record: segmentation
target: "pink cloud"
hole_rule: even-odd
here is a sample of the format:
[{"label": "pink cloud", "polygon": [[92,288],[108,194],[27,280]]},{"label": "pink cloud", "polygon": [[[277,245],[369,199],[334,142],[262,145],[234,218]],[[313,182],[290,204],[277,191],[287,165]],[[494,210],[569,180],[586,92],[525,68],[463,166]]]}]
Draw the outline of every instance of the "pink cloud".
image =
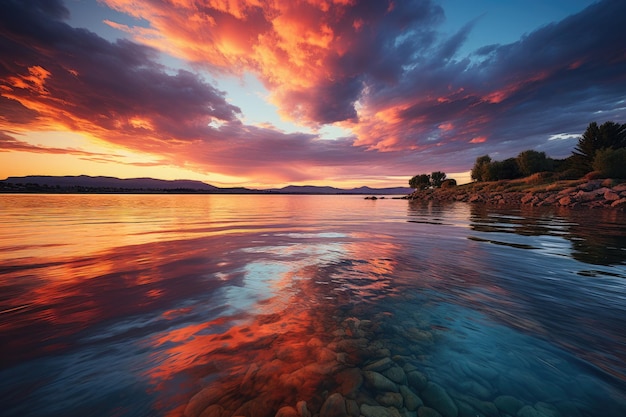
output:
[{"label": "pink cloud", "polygon": [[474,144],[483,143],[487,141],[487,137],[483,136],[479,136],[481,137],[476,137],[470,140],[469,143]]}]

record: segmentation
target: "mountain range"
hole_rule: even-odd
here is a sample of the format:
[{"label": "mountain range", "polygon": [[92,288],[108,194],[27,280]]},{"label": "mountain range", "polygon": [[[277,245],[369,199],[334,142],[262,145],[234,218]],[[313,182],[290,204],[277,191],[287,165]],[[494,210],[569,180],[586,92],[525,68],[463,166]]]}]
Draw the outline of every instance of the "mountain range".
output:
[{"label": "mountain range", "polygon": [[10,177],[0,181],[0,192],[120,192],[162,192],[171,193],[176,192],[195,193],[250,194],[352,194],[401,195],[410,194],[413,190],[407,187],[376,188],[364,187],[345,189],[327,186],[300,186],[290,185],[285,187],[262,190],[241,187],[229,188],[220,188],[200,181],[190,180],[164,180],[149,178],[141,178],[123,179],[105,176],[41,176],[32,175],[20,177]]}]

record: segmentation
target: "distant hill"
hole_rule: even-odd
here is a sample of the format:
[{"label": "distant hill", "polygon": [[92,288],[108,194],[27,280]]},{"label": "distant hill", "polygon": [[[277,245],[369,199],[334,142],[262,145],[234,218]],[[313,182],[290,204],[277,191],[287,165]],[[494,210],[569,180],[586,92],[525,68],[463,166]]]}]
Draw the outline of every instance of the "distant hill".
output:
[{"label": "distant hill", "polygon": [[257,190],[240,187],[230,188],[220,188],[200,181],[188,180],[162,180],[150,178],[141,178],[123,179],[105,176],[37,176],[33,175],[20,177],[10,177],[0,182],[0,191],[5,192],[141,192],[189,192],[235,194],[271,194],[320,194],[324,195],[339,194],[404,195],[410,194],[413,190],[407,187],[385,188],[375,189],[377,188],[364,187],[345,189],[327,186],[296,186],[292,185],[277,189]]},{"label": "distant hill", "polygon": [[365,194],[376,194],[395,195],[399,195],[410,194],[415,190],[408,187],[400,187],[378,188],[372,188],[365,186],[357,188],[351,189],[352,193]]},{"label": "distant hill", "polygon": [[278,189],[272,189],[271,192],[295,194],[367,194],[390,195],[402,195],[411,193],[415,190],[407,187],[381,188],[372,188],[364,186],[362,187],[350,189],[343,189],[327,186],[295,186],[291,185],[286,187]]},{"label": "distant hill", "polygon": [[127,190],[174,190],[181,189],[192,190],[215,191],[219,188],[199,181],[189,180],[163,180],[148,178],[142,178],[122,179],[113,177],[99,176],[95,177],[83,175],[79,176],[39,176],[9,177],[2,182],[9,184],[21,185],[32,184],[36,184],[42,186],[68,188],[76,187],[91,188],[101,188]]}]

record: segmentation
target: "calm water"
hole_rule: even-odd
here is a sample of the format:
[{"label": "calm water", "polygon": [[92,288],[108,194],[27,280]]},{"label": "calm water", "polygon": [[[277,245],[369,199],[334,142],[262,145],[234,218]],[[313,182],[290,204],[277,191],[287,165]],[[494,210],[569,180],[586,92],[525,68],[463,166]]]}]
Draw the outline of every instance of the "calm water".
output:
[{"label": "calm water", "polygon": [[177,416],[184,415],[273,417],[282,406],[282,415],[316,415],[417,416],[449,416],[526,417],[589,416],[620,417],[626,415],[626,214],[604,211],[489,210],[464,204],[430,206],[390,199],[371,201],[353,196],[0,195],[0,414],[4,416]]}]

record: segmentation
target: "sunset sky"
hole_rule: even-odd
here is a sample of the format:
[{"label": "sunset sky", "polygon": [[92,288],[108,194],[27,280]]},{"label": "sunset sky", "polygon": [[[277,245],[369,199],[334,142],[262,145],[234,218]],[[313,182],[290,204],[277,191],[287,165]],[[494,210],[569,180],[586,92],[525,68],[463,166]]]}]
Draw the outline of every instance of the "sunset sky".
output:
[{"label": "sunset sky", "polygon": [[411,175],[441,170],[463,182],[477,157],[486,154],[500,161],[529,148],[545,152],[553,158],[567,157],[590,121],[626,123],[626,2],[622,0],[393,0],[1,0],[0,5],[0,177],[29,175],[104,175],[126,178],[196,179],[218,186],[272,187],[293,184],[351,186],[406,186]]}]

